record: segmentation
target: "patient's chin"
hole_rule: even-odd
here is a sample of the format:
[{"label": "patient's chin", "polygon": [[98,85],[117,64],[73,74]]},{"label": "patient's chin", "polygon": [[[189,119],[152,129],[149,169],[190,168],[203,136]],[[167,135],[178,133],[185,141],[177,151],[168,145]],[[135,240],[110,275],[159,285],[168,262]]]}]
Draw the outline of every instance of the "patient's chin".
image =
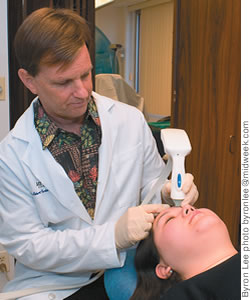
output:
[{"label": "patient's chin", "polygon": [[212,215],[205,215],[198,218],[197,216],[197,218],[195,226],[196,231],[200,233],[202,233],[212,231],[220,230],[225,228],[225,224],[218,218]]}]

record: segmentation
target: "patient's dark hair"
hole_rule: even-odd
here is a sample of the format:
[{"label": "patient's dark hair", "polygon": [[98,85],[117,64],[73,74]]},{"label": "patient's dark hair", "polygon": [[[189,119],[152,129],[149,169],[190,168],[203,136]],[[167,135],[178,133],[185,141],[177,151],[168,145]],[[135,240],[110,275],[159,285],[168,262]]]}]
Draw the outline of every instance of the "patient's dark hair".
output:
[{"label": "patient's dark hair", "polygon": [[173,285],[181,280],[179,274],[175,272],[171,275],[169,279],[161,279],[157,277],[155,273],[155,269],[156,265],[160,262],[160,257],[156,248],[153,238],[153,232],[151,231],[148,237],[140,242],[137,248],[135,258],[135,266],[137,273],[137,285],[133,295],[129,300],[154,300],[159,299],[161,295]]}]

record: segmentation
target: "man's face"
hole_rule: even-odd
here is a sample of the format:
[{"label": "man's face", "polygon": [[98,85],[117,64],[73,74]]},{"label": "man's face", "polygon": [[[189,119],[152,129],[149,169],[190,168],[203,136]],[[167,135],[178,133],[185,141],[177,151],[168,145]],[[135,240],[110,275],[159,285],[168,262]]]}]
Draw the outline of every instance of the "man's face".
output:
[{"label": "man's face", "polygon": [[81,122],[86,111],[92,90],[92,80],[91,75],[92,65],[87,47],[84,45],[79,51],[78,55],[72,63],[64,68],[61,65],[51,66],[42,65],[38,74],[32,78],[32,92],[38,95],[41,102],[47,114],[55,120],[62,123],[70,121],[77,122]]},{"label": "man's face", "polygon": [[173,207],[166,210],[158,215],[153,225],[154,241],[163,262],[173,267],[174,265],[182,262],[182,260],[194,258],[204,253],[208,249],[212,248],[218,239],[223,239],[224,235],[228,235],[226,227],[222,220],[214,213],[210,210],[205,208],[197,209],[189,205],[182,207]]}]

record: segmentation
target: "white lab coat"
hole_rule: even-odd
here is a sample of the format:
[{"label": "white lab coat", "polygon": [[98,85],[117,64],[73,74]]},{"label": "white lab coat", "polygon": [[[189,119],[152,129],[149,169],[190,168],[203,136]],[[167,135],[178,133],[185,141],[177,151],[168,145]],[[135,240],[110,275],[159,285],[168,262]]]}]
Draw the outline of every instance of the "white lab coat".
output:
[{"label": "white lab coat", "polygon": [[[101,269],[121,267],[125,259],[125,252],[115,250],[114,229],[116,221],[129,207],[138,205],[145,196],[161,173],[164,164],[158,153],[155,142],[141,112],[133,107],[99,95],[93,92],[100,118],[102,131],[102,141],[99,151],[99,166],[95,216],[93,222],[74,190],[73,184],[66,174],[64,170],[54,159],[48,149],[43,151],[40,138],[34,126],[34,116],[32,104],[17,122],[14,128],[0,144],[0,243],[4,245],[7,251],[17,259],[15,278],[5,286],[5,291],[48,285],[67,285],[87,282],[91,274]],[[64,291],[54,291],[32,296],[24,299],[62,299],[73,293],[74,289]],[[159,193],[153,202],[160,202]]]}]

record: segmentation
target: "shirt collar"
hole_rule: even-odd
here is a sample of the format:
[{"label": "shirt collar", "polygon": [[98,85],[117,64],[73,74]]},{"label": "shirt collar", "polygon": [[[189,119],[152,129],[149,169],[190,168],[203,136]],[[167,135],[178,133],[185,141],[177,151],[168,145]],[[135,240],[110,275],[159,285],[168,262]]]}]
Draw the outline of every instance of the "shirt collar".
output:
[{"label": "shirt collar", "polygon": [[[55,137],[62,129],[57,126],[55,122],[50,119],[46,113],[39,99],[34,104],[34,119],[35,127],[40,137],[42,142],[43,150],[47,148],[53,140]],[[94,121],[97,126],[100,126],[100,121],[98,113],[96,104],[93,98],[91,97],[87,107],[86,116],[84,119],[84,121],[89,119],[90,118]]]}]

